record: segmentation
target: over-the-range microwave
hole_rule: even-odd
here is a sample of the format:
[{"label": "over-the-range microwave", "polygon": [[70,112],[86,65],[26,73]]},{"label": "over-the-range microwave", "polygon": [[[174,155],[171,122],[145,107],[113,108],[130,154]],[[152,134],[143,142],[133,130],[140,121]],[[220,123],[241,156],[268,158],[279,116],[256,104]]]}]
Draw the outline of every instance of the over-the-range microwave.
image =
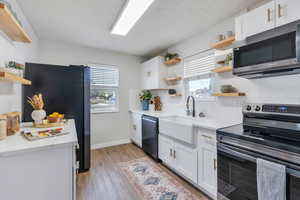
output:
[{"label": "over-the-range microwave", "polygon": [[300,73],[300,24],[299,23],[291,26],[281,34],[279,29],[272,30],[274,34],[271,36],[266,37],[262,40],[258,42],[252,42],[242,46],[233,49],[234,54],[233,67],[233,74],[242,77],[250,79],[267,77],[288,75]]}]

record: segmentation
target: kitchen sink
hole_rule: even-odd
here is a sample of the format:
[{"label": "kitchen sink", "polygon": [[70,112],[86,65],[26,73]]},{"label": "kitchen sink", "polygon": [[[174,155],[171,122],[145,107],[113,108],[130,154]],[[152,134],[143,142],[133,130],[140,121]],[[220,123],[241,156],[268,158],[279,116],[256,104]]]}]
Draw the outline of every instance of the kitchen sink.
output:
[{"label": "kitchen sink", "polygon": [[163,134],[176,139],[182,141],[186,143],[193,144],[194,146],[195,140],[195,133],[196,133],[194,124],[194,120],[187,118],[189,117],[175,116],[169,116],[171,117],[166,117],[160,118],[159,125],[159,130],[160,134]]}]

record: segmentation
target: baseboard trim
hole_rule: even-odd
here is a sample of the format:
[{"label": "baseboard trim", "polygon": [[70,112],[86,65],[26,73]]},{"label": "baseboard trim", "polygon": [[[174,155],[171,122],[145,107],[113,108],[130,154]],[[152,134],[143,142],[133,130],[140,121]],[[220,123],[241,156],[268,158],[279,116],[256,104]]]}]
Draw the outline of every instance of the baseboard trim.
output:
[{"label": "baseboard trim", "polygon": [[131,143],[131,141],[128,137],[128,139],[125,139],[113,141],[104,143],[95,144],[91,145],[91,148],[92,150],[99,149],[107,147],[116,146],[118,145]]}]

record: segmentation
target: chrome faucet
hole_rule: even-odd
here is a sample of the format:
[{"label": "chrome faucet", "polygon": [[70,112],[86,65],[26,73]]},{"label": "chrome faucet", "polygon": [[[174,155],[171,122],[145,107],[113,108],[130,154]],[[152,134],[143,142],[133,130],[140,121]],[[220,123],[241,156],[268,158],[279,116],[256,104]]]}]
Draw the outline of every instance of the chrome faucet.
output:
[{"label": "chrome faucet", "polygon": [[[186,110],[187,108],[186,112],[188,116],[192,114],[193,118],[194,117],[196,116],[195,111],[195,98],[192,96],[188,96],[187,99],[186,106]],[[189,107],[189,105],[190,107],[189,102],[191,98],[192,100],[193,106],[191,111]]]}]

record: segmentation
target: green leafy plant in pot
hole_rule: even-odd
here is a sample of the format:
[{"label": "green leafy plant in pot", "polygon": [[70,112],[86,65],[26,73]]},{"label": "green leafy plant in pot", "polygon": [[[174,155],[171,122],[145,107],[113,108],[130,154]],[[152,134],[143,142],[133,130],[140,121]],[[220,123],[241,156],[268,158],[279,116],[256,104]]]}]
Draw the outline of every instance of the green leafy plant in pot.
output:
[{"label": "green leafy plant in pot", "polygon": [[165,61],[168,61],[174,58],[178,58],[180,56],[176,53],[172,54],[173,53],[167,53],[164,57]]},{"label": "green leafy plant in pot", "polygon": [[148,90],[143,90],[141,94],[139,96],[140,100],[142,103],[143,110],[149,110],[149,105],[151,98],[152,100],[152,95],[150,91]]}]

